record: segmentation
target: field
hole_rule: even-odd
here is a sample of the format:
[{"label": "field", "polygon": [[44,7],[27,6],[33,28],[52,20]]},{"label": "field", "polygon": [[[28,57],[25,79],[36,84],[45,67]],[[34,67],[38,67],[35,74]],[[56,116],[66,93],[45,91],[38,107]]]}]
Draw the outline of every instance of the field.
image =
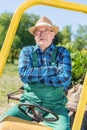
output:
[{"label": "field", "polygon": [[2,75],[0,78],[0,114],[3,113],[7,108],[8,110],[9,105],[10,106],[12,102],[10,102],[10,104],[8,104],[7,95],[9,93],[19,89],[20,86],[21,88],[22,82],[20,80],[18,73],[18,66],[17,61],[14,65],[12,64],[6,64]]}]

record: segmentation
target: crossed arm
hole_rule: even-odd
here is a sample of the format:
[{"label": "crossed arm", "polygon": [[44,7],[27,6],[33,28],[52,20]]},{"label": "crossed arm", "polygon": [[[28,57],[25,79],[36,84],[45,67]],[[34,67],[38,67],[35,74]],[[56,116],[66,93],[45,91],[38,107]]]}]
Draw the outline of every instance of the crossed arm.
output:
[{"label": "crossed arm", "polygon": [[32,53],[31,48],[29,51],[26,47],[21,51],[19,59],[19,73],[22,81],[25,83],[35,82],[42,83],[49,86],[51,86],[49,85],[57,87],[60,86],[64,86],[64,87],[66,90],[68,85],[69,86],[71,79],[71,64],[70,53],[66,50],[68,49],[62,48],[61,48],[56,59],[56,64],[53,66],[49,65],[45,66],[40,66],[39,68],[37,64],[37,67],[33,67],[33,60],[31,55]]}]

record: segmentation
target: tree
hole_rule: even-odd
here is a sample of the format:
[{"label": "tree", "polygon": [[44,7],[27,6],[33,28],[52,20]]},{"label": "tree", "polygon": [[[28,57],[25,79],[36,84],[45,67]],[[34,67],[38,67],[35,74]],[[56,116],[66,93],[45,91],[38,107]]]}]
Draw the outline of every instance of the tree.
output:
[{"label": "tree", "polygon": [[12,17],[12,13],[9,13],[5,12],[1,14],[0,17],[0,49],[2,45],[6,35],[8,27],[10,23]]},{"label": "tree", "polygon": [[35,42],[33,36],[29,33],[28,28],[35,25],[36,22],[39,18],[40,17],[33,14],[30,15],[26,13],[24,14],[23,15],[19,24],[19,25],[16,35],[20,37],[20,42],[21,40],[20,44],[20,48],[24,47],[22,46],[33,45]]},{"label": "tree", "polygon": [[63,36],[61,32],[58,32],[57,36],[56,37],[56,42],[57,44],[61,43],[62,45],[63,40]]},{"label": "tree", "polygon": [[[33,14],[28,15],[27,13],[24,13],[20,21],[16,34],[14,38],[14,39],[13,43],[16,44],[16,45],[16,46],[14,44],[13,46],[17,47],[19,48],[23,48],[21,47],[26,46],[29,45],[34,44],[34,40],[33,36],[29,33],[28,29],[29,27],[34,25],[39,18],[40,17]],[[9,25],[10,24],[13,13],[9,13],[5,12],[1,14],[0,17],[0,47],[1,47],[5,38]],[[17,43],[18,44],[20,45],[17,45]]]},{"label": "tree", "polygon": [[[16,34],[14,38],[12,46],[10,52],[8,59],[11,59],[8,61],[12,61],[10,62],[14,63],[14,60],[18,57],[19,51],[22,47],[29,45],[33,45],[35,42],[33,36],[29,33],[28,29],[30,26],[34,26],[36,22],[39,18],[40,17],[33,14],[28,15],[27,13],[24,13],[20,21]],[[10,24],[13,13],[9,13],[5,12],[1,14],[0,17],[0,48],[1,48],[7,32],[9,25]],[[17,57],[16,58],[15,52],[17,53]]]},{"label": "tree", "polygon": [[62,36],[63,36],[62,41],[63,45],[64,44],[71,42],[71,37],[72,33],[71,30],[71,26],[65,26],[61,32]]},{"label": "tree", "polygon": [[80,25],[79,24],[76,34],[74,35],[74,39],[75,39],[73,44],[76,49],[81,50],[84,48],[87,48],[87,25],[84,26]]}]

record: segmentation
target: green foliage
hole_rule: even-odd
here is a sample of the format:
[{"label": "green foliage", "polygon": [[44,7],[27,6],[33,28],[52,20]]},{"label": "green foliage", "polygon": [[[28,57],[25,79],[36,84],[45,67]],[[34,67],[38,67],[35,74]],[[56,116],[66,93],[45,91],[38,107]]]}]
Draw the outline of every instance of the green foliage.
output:
[{"label": "green foliage", "polygon": [[18,27],[16,35],[19,37],[20,41],[19,45],[21,45],[18,47],[22,48],[22,47],[35,44],[34,37],[29,33],[28,28],[35,25],[36,22],[39,18],[40,17],[33,14],[30,15],[26,13],[24,14],[23,15],[19,24],[19,27]]},{"label": "green foliage", "polygon": [[83,47],[84,49],[85,44],[83,43],[85,43],[83,38],[82,38],[78,36],[75,40],[74,43],[74,48],[79,49],[77,50],[82,50]]},{"label": "green foliage", "polygon": [[74,44],[74,48],[78,49],[79,50],[83,50],[81,49],[87,48],[87,25],[81,26],[83,25],[79,25],[77,31],[75,35],[74,33],[74,39],[75,39],[73,43]]},{"label": "green foliage", "polygon": [[[14,60],[18,58],[19,50],[20,49],[24,47],[25,46],[36,44],[35,43],[33,36],[29,33],[28,28],[31,26],[35,25],[36,22],[39,18],[40,17],[33,14],[28,15],[27,13],[24,13],[20,21],[16,34],[14,38],[12,46],[10,52],[7,62],[14,63]],[[11,21],[12,15],[14,14],[5,12],[1,14],[0,17],[0,48],[1,48],[7,32],[9,25]]]},{"label": "green foliage", "polygon": [[87,54],[85,54],[80,51],[77,51],[73,53],[72,56],[72,80],[74,83],[78,83],[78,82],[82,83],[86,72],[87,70]]},{"label": "green foliage", "polygon": [[7,60],[7,63],[10,63],[14,64],[16,59],[18,60],[19,55],[20,51],[20,47],[19,49],[15,49],[11,48],[11,50]]},{"label": "green foliage", "polygon": [[71,30],[71,26],[65,26],[61,32],[62,36],[63,36],[62,43],[65,44],[66,44],[66,43],[71,41],[71,33],[72,35]]},{"label": "green foliage", "polygon": [[[21,18],[18,28],[16,34],[14,38],[14,39],[12,46],[13,44],[12,48],[16,49],[21,48],[25,46],[33,44],[32,45],[35,43],[33,36],[29,33],[28,28],[31,26],[35,25],[36,22],[39,18],[40,17],[33,14],[30,14],[30,15],[26,13],[25,12]],[[1,14],[0,17],[0,49],[2,45],[6,35],[8,28],[12,18],[13,13],[9,13],[5,12]]]},{"label": "green foliage", "polygon": [[72,84],[83,83],[84,77],[86,73],[87,69],[87,50],[80,51],[75,49],[76,48],[74,48],[72,43],[67,43],[66,45],[62,45],[65,47],[70,51],[72,64]]},{"label": "green foliage", "polygon": [[6,13],[2,13],[0,16],[0,47],[1,47],[5,38],[7,31],[9,25],[12,17],[12,14],[10,13],[4,12]]}]

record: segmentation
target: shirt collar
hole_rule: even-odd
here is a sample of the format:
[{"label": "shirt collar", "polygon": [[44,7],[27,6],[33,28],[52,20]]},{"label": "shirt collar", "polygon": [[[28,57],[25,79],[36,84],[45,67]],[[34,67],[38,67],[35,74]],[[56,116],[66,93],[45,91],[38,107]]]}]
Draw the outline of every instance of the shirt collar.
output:
[{"label": "shirt collar", "polygon": [[[52,43],[46,50],[45,52],[47,53],[51,53],[52,55],[52,53],[56,48],[54,44]],[[34,52],[38,51],[42,51],[41,50],[38,45],[35,45],[34,48]]]}]

